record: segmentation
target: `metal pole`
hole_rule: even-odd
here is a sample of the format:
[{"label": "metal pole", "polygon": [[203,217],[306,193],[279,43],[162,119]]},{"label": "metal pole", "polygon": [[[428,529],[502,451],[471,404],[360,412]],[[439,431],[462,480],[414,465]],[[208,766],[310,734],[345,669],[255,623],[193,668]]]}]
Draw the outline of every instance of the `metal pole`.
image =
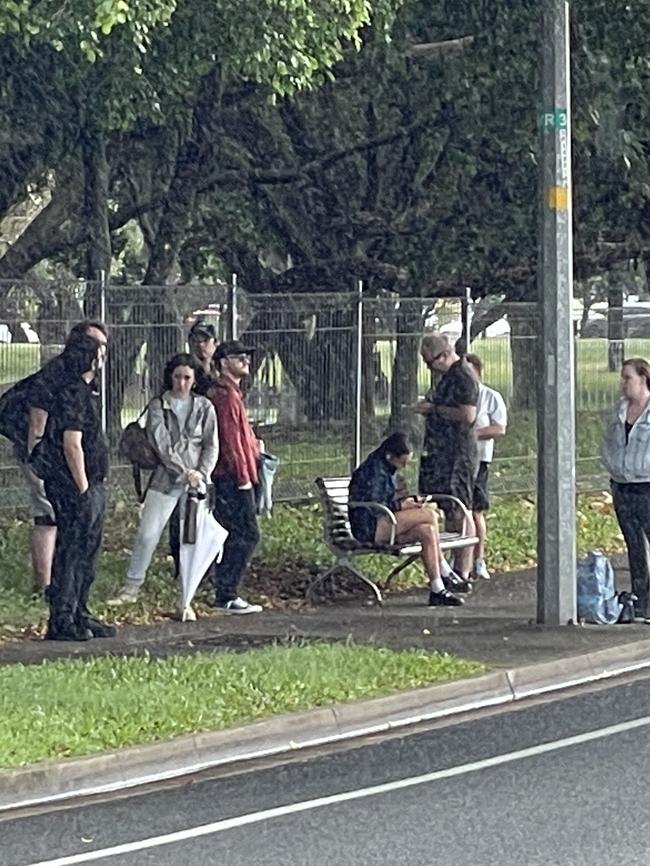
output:
[{"label": "metal pole", "polygon": [[471,331],[472,309],[472,303],[471,288],[466,286],[465,293],[464,316],[463,328],[465,339],[465,352],[468,353],[471,351]]},{"label": "metal pole", "polygon": [[540,371],[538,421],[538,551],[537,622],[551,625],[561,625],[576,621],[575,402],[574,347],[572,320],[573,278],[569,12],[567,0],[544,0],[542,31],[542,90],[541,143],[542,159],[541,232],[539,252],[538,284],[541,319]]},{"label": "metal pole", "polygon": [[355,403],[354,455],[354,469],[362,462],[362,403],[363,381],[363,280],[357,280],[357,325],[356,358]]},{"label": "metal pole", "polygon": [[[107,430],[107,358],[100,369],[101,401],[101,423],[102,433],[106,436]],[[106,301],[107,275],[105,270],[99,270],[99,277],[100,301],[100,321],[106,324]]]},{"label": "metal pole", "polygon": [[233,340],[237,339],[238,335],[238,327],[237,318],[238,314],[237,310],[238,280],[236,273],[232,273],[231,280],[230,307],[230,321],[229,323],[230,339]]}]

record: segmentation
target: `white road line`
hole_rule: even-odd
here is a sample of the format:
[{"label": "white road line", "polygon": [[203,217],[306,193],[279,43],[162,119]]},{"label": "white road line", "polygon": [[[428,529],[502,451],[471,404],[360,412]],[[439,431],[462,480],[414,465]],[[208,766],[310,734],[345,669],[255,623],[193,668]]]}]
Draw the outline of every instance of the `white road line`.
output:
[{"label": "white road line", "polygon": [[451,778],[568,748],[640,728],[650,726],[650,715],[642,718],[500,755],[414,777],[256,812],[218,821],[188,829],[115,846],[25,865],[30,866],[74,866],[190,840],[273,819],[351,801],[358,800]]}]

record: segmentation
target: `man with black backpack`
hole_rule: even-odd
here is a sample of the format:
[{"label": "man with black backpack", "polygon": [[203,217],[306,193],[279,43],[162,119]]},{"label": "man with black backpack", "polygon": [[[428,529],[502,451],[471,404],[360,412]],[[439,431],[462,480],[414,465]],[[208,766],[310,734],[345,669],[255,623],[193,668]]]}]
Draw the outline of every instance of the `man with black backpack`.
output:
[{"label": "man with black backpack", "polygon": [[43,591],[50,583],[56,536],[56,522],[53,508],[45,492],[43,481],[35,475],[27,460],[35,446],[43,437],[49,413],[69,381],[69,369],[65,352],[87,335],[95,339],[105,355],[107,343],[107,330],[103,322],[83,321],[74,326],[68,336],[63,353],[46,363],[40,370],[17,383],[0,397],[0,432],[14,443],[15,454],[29,490],[32,516],[34,522],[30,541],[35,590]]},{"label": "man with black backpack", "polygon": [[66,386],[59,392],[56,404],[50,406],[45,433],[33,450],[30,460],[35,472],[44,480],[46,494],[53,507],[57,529],[51,584],[47,593],[50,606],[50,618],[46,638],[56,640],[85,640],[95,637],[112,637],[116,629],[99,621],[89,613],[88,597],[95,575],[95,564],[101,541],[105,510],[105,494],[103,484],[108,471],[108,448],[101,429],[98,396],[93,383],[105,357],[105,347],[89,335],[84,335],[64,352],[68,374]]}]

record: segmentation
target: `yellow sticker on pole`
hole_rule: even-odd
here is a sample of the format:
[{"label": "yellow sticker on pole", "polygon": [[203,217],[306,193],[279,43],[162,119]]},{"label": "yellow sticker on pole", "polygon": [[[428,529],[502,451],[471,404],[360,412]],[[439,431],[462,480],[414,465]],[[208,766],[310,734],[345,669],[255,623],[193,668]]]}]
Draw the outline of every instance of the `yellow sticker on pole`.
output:
[{"label": "yellow sticker on pole", "polygon": [[569,203],[569,191],[567,187],[554,186],[548,189],[548,205],[553,210],[567,210]]}]

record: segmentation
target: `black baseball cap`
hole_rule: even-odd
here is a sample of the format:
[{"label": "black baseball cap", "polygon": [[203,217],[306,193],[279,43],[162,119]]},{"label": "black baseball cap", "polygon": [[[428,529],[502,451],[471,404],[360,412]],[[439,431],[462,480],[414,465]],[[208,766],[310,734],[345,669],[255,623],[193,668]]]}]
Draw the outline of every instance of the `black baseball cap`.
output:
[{"label": "black baseball cap", "polygon": [[247,346],[238,340],[233,340],[231,341],[225,341],[218,346],[213,357],[215,361],[218,361],[229,356],[244,354],[251,354],[255,351],[254,347]]},{"label": "black baseball cap", "polygon": [[215,328],[212,324],[199,321],[194,323],[189,332],[188,338],[191,340],[194,339],[198,340],[213,339],[217,339]]}]

